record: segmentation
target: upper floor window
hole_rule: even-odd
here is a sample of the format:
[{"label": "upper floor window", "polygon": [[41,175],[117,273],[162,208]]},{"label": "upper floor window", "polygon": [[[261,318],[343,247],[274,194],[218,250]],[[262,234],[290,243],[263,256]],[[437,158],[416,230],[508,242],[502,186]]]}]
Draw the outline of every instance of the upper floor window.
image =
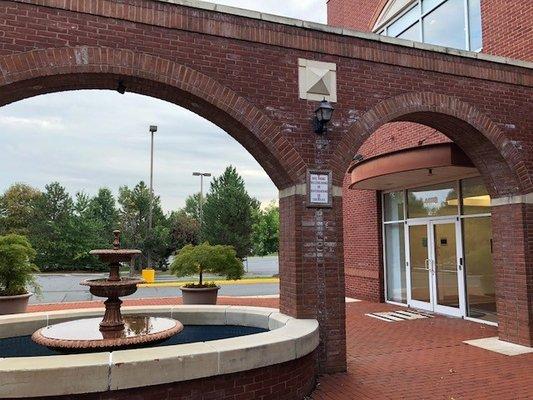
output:
[{"label": "upper floor window", "polygon": [[394,0],[389,3],[378,22],[376,32],[384,35],[437,45],[473,51],[481,51],[482,41],[480,0],[418,0],[414,1]]}]

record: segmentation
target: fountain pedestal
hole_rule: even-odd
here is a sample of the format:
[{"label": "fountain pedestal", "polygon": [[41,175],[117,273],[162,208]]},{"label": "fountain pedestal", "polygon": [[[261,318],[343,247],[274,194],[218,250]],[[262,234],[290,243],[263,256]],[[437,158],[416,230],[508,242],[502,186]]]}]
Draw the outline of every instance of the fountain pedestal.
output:
[{"label": "fountain pedestal", "polygon": [[104,303],[105,311],[103,319],[88,319],[72,321],[46,327],[36,331],[31,338],[38,344],[63,352],[100,350],[113,350],[141,346],[161,342],[182,331],[184,326],[179,322],[173,319],[144,316],[122,316],[121,309],[122,302],[119,297],[128,296],[136,292],[138,283],[144,283],[143,279],[131,278],[121,278],[119,272],[121,262],[130,262],[135,258],[142,254],[140,250],[120,249],[120,232],[115,230],[114,249],[94,250],[89,252],[110,266],[110,273],[108,278],[82,281],[81,285],[88,286],[90,291],[94,296],[108,298]]}]

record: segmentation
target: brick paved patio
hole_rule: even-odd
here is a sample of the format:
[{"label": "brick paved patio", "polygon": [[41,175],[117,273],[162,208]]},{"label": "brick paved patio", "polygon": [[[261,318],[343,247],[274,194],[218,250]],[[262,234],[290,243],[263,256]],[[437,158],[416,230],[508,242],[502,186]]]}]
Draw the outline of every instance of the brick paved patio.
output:
[{"label": "brick paved patio", "polygon": [[[319,386],[312,396],[312,400],[393,399],[441,399],[452,400],[496,399],[500,400],[533,399],[533,354],[508,357],[461,343],[465,340],[496,336],[497,328],[457,319],[439,317],[391,323],[368,317],[366,313],[401,309],[390,305],[362,302],[347,304],[347,325],[348,373],[320,377]],[[278,299],[243,299],[222,297],[219,302],[223,304],[232,304],[277,307]],[[30,306],[31,311],[99,306],[100,302],[89,302]],[[124,305],[139,305],[180,304],[180,298],[127,300]]]}]

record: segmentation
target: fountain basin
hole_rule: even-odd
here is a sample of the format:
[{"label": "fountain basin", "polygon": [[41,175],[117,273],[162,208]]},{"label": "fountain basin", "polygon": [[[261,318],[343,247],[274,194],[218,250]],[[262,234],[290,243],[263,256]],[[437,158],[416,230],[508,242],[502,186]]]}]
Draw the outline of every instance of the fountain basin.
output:
[{"label": "fountain basin", "polygon": [[82,350],[86,352],[91,351],[110,351],[143,346],[147,344],[157,344],[177,334],[183,330],[182,323],[173,319],[138,315],[124,316],[124,329],[120,331],[101,331],[100,326],[101,318],[89,318],[76,320],[48,326],[40,329],[32,334],[33,341],[42,346],[67,353]]},{"label": "fountain basin", "polygon": [[[315,360],[315,350],[319,343],[317,320],[299,320],[280,314],[278,310],[253,307],[221,306],[153,306],[123,308],[123,315],[141,314],[178,319],[186,325],[236,325],[262,328],[270,331],[242,337],[170,346],[84,354],[38,357],[0,358],[0,398],[33,398],[41,396],[64,396],[69,399],[86,398],[82,394],[93,393],[96,398],[111,398],[117,390],[122,395],[156,396],[162,390],[175,390],[183,393],[220,382],[221,375],[232,389],[254,382],[272,381],[272,374],[299,386],[293,398],[302,399],[312,390],[316,375]],[[100,308],[86,310],[61,311],[0,317],[0,338],[30,335],[33,331],[48,325],[82,318],[99,317],[103,312]]]}]

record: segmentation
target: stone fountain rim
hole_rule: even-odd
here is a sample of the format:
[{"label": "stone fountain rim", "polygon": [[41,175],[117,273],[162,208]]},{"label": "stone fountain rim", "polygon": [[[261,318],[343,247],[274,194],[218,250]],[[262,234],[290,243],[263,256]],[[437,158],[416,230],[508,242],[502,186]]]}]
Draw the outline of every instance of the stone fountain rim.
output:
[{"label": "stone fountain rim", "polygon": [[[263,333],[228,339],[171,346],[86,354],[11,358],[0,359],[0,397],[16,398],[69,395],[101,392],[150,386],[230,374],[269,366],[301,358],[313,352],[319,345],[318,320],[300,320],[281,314],[278,310],[258,307],[226,306],[181,306],[147,306],[122,308],[124,314],[144,314],[174,318],[187,325],[231,325],[252,326],[270,330]],[[0,338],[27,335],[46,325],[86,317],[102,316],[103,309],[86,309],[81,310],[57,311],[0,316]],[[78,379],[81,374],[85,379]]]}]

